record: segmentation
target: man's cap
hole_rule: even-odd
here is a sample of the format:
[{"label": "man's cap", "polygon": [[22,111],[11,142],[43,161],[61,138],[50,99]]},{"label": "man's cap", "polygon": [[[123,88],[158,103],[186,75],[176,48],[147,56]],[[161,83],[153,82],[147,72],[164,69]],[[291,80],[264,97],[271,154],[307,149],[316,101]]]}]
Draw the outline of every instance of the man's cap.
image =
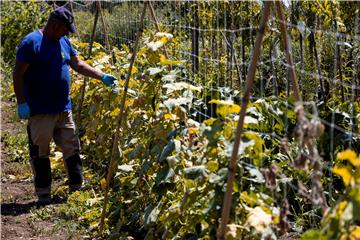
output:
[{"label": "man's cap", "polygon": [[50,15],[50,19],[53,19],[64,22],[66,25],[69,31],[69,32],[74,33],[76,32],[76,29],[74,23],[74,17],[73,15],[67,8],[63,7],[59,7],[52,11]]}]

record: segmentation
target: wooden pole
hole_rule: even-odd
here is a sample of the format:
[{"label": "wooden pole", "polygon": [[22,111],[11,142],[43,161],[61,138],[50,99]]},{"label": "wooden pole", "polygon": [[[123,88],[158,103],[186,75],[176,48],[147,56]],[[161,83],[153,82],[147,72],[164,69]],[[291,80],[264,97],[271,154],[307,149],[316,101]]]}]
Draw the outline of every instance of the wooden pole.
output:
[{"label": "wooden pole", "polygon": [[[156,31],[159,32],[161,31],[159,26],[157,18],[153,7],[151,2],[150,1],[148,2],[150,9],[151,17],[152,17],[155,23]],[[168,55],[167,50],[165,44],[163,47],[165,57],[168,58]]]},{"label": "wooden pole", "polygon": [[286,28],[285,18],[282,10],[281,3],[281,2],[276,0],[275,2],[276,8],[280,23],[280,29],[283,41],[284,41],[284,48],[286,56],[289,72],[290,78],[292,82],[292,85],[295,98],[297,102],[302,103],[302,98],[300,94],[298,81],[297,81],[295,69],[293,62],[291,50],[289,44],[289,40]]},{"label": "wooden pole", "polygon": [[113,170],[116,168],[117,164],[115,160],[115,153],[118,146],[119,131],[121,126],[124,114],[124,111],[127,93],[129,82],[131,75],[132,70],[138,50],[139,41],[143,32],[144,19],[148,2],[144,1],[144,6],[141,17],[139,30],[137,36],[132,56],[130,61],[130,65],[128,71],[127,78],[124,85],[124,93],[119,106],[120,111],[118,116],[117,123],[114,134],[113,139],[113,143],[110,162],[109,166],[106,180],[106,184],[104,196],[104,200],[99,228],[99,233],[102,234],[104,226],[104,222],[106,213],[106,207],[108,200],[109,185],[112,180]]},{"label": "wooden pole", "polygon": [[[77,118],[76,122],[79,127],[78,126],[78,130],[81,124],[81,115],[83,104],[84,99],[85,95],[85,91],[87,82],[89,79],[90,78],[86,77],[85,76],[83,84],[81,87],[81,92],[79,106],[78,111]],[[96,27],[98,19],[99,12],[99,8],[97,8],[95,14],[94,21],[91,38],[90,41],[88,54],[86,59],[88,59],[91,57],[91,53],[93,45],[95,35]]]},{"label": "wooden pole", "polygon": [[99,10],[100,17],[104,31],[105,44],[108,51],[109,54],[111,51],[108,35],[106,26],[104,18],[102,12],[101,8],[101,4],[100,1],[96,1],[98,12]]},{"label": "wooden pole", "polygon": [[[280,1],[275,1],[276,9],[279,18],[280,28],[284,45],[288,66],[293,89],[296,101],[295,111],[297,116],[298,123],[300,127],[300,131],[304,132],[307,129],[317,129],[317,131],[320,131],[321,127],[320,128],[316,125],[308,120],[305,114],[303,105],[296,76],[295,68],[293,63],[291,50],[290,50],[288,34],[287,35],[285,19]],[[312,202],[322,208],[322,212],[324,215],[328,208],[321,181],[322,173],[322,169],[321,158],[319,155],[314,138],[317,136],[311,136],[311,134],[305,137],[303,132],[302,134],[302,138],[300,143],[301,145],[306,144],[307,148],[308,148],[312,166],[310,167],[313,169],[312,174]]]},{"label": "wooden pole", "polygon": [[228,223],[230,212],[232,196],[233,183],[235,179],[236,168],[236,164],[238,159],[238,152],[242,135],[245,116],[246,114],[246,109],[250,98],[250,94],[252,90],[254,81],[257,63],[261,52],[262,41],[267,23],[270,13],[272,1],[266,1],[264,6],[263,13],[260,23],[259,30],[256,38],[251,61],[250,63],[246,80],[246,89],[243,98],[241,106],[240,114],[236,131],[236,134],[231,158],[228,169],[229,170],[226,188],[226,192],[225,192],[222,210],[221,223],[218,230],[217,236],[218,240],[222,240],[225,239],[225,232],[227,223]]}]

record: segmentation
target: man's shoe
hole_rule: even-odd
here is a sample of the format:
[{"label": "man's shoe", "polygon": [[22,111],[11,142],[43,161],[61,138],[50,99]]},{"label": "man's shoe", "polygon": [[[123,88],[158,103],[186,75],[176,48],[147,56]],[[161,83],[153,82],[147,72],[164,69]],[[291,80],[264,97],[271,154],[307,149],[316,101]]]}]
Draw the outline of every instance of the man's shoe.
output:
[{"label": "man's shoe", "polygon": [[42,206],[50,204],[52,201],[51,195],[49,194],[42,194],[38,196],[38,199],[37,204],[42,205]]},{"label": "man's shoe", "polygon": [[69,194],[71,194],[77,191],[80,191],[82,186],[82,184],[79,184],[75,185],[69,185]]}]

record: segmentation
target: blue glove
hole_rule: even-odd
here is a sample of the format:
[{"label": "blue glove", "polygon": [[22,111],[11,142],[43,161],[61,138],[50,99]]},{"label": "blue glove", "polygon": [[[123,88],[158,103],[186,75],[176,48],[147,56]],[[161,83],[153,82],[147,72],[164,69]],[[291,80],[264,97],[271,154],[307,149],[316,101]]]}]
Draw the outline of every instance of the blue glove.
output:
[{"label": "blue glove", "polygon": [[114,81],[118,79],[112,75],[108,74],[106,74],[104,73],[101,78],[102,81],[106,86],[111,87],[115,87]]},{"label": "blue glove", "polygon": [[23,103],[18,105],[18,115],[20,119],[28,119],[30,116],[30,109],[27,103]]}]

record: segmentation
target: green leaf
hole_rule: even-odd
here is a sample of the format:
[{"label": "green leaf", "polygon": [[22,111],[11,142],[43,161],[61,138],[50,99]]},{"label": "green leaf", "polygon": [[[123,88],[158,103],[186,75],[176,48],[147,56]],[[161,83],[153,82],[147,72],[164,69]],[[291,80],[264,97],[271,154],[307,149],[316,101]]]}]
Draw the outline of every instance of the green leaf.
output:
[{"label": "green leaf", "polygon": [[157,162],[162,162],[172,153],[175,148],[175,145],[174,140],[170,140],[168,144],[167,144],[159,155],[158,154]]},{"label": "green leaf", "polygon": [[162,183],[171,183],[171,180],[175,174],[174,170],[172,168],[166,167],[161,170],[161,171],[157,173],[155,180],[155,182],[157,186],[161,184]]},{"label": "green leaf", "polygon": [[227,177],[228,170],[227,168],[223,168],[219,170],[217,174],[211,173],[213,174],[210,174],[209,178],[209,182],[212,183],[216,184],[221,183],[225,181]]},{"label": "green leaf", "polygon": [[184,171],[185,177],[189,179],[193,179],[194,180],[199,178],[206,177],[208,175],[208,171],[205,166],[192,166],[194,167],[185,168]]},{"label": "green leaf", "polygon": [[158,205],[154,207],[155,206],[150,205],[147,207],[146,208],[144,214],[144,223],[145,225],[149,225],[151,223],[157,222],[156,221],[160,212],[160,209],[159,211],[158,206],[160,205],[160,201]]},{"label": "green leaf", "polygon": [[304,240],[324,240],[328,238],[324,238],[322,232],[321,234],[320,230],[314,229],[312,229],[302,234],[301,235],[301,239]]}]

